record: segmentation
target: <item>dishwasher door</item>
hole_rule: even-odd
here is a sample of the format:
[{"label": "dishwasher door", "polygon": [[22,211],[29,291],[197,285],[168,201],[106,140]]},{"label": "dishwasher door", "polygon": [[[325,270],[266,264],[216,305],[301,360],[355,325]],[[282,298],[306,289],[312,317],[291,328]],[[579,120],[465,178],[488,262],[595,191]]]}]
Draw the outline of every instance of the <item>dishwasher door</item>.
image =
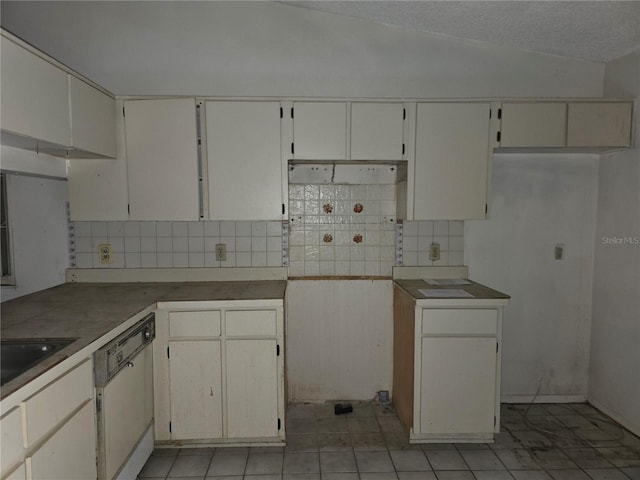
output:
[{"label": "dishwasher door", "polygon": [[103,387],[96,389],[100,407],[98,413],[98,430],[100,450],[98,456],[98,479],[110,480],[117,475],[153,421],[153,388],[152,347],[150,343],[131,360],[126,368],[124,368]]}]

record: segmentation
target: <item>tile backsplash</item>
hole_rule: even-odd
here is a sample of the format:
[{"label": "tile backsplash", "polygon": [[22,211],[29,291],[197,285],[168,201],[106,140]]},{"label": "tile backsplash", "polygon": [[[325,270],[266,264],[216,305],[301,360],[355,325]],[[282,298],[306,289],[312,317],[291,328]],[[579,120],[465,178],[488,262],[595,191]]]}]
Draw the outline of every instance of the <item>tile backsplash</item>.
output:
[{"label": "tile backsplash", "polygon": [[[405,221],[402,225],[402,235],[399,239],[401,256],[397,263],[406,266],[458,266],[464,264],[464,221]],[[440,244],[440,260],[432,262],[429,258],[429,246],[434,242]]]},{"label": "tile backsplash", "polygon": [[293,184],[289,186],[289,276],[390,276],[396,261],[396,186],[392,184],[375,185]]},{"label": "tile backsplash", "polygon": [[[279,221],[195,221],[191,222],[149,221],[109,221],[105,222],[71,222],[71,257],[72,267],[79,268],[174,268],[197,267],[250,267],[283,266],[283,223]],[[112,248],[112,263],[99,263],[98,244],[110,244]],[[219,243],[226,244],[226,261],[216,261],[215,246]]]},{"label": "tile backsplash", "polygon": [[[463,265],[464,221],[396,221],[396,185],[291,185],[289,193],[289,221],[205,221],[181,222],[159,221],[119,221],[71,222],[70,233],[71,266],[75,268],[137,268],[270,267],[289,266],[289,276],[391,276],[393,266]],[[99,244],[111,244],[112,263],[99,263],[98,248]],[[429,247],[432,242],[440,243],[441,260],[432,262],[429,258]],[[227,261],[216,261],[215,248],[220,242],[226,245]]]}]

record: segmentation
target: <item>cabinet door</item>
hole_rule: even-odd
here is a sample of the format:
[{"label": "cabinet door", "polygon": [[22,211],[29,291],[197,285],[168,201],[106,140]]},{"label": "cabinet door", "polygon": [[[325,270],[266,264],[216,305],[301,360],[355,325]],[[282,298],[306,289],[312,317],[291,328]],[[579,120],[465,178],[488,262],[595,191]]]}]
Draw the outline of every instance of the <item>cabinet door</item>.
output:
[{"label": "cabinet door", "polygon": [[566,103],[503,103],[502,108],[501,131],[500,147],[564,147],[566,134]]},{"label": "cabinet door", "polygon": [[296,159],[325,160],[338,160],[346,158],[347,106],[346,102],[294,102],[293,130],[294,140],[294,152],[291,156]]},{"label": "cabinet door", "polygon": [[3,36],[1,43],[2,71],[1,70],[2,99],[1,106],[2,130],[65,146],[70,146],[69,102],[67,73]]},{"label": "cabinet door", "polygon": [[130,216],[130,220],[199,220],[198,166],[195,100],[191,99],[162,99],[160,100],[138,100],[125,102],[125,120]]},{"label": "cabinet door", "polygon": [[420,433],[447,434],[492,433],[494,428],[496,365],[496,339],[484,337],[423,337],[422,342],[422,355],[420,395]]},{"label": "cabinet door", "polygon": [[71,114],[71,121],[72,147],[112,158],[116,158],[116,139],[115,100],[107,95],[70,75],[69,80],[69,91]]},{"label": "cabinet door", "polygon": [[490,110],[490,103],[422,103],[417,105],[417,120],[414,186],[414,220],[431,220],[484,219],[487,200],[487,177],[489,156]]},{"label": "cabinet door", "polygon": [[351,107],[351,160],[401,160],[403,156],[403,128],[404,122],[403,103],[353,103]]},{"label": "cabinet door", "polygon": [[2,454],[0,457],[0,473],[4,474],[22,460],[22,456],[24,448],[22,426],[22,416],[20,407],[16,407],[0,419],[0,437],[2,448]]},{"label": "cabinet door", "polygon": [[206,102],[206,117],[209,203],[209,215],[212,220],[279,220],[282,216],[282,172],[280,142],[280,104],[276,102],[213,102]]},{"label": "cabinet door", "polygon": [[276,340],[247,339],[226,340],[227,437],[232,438],[263,437],[274,437],[278,435],[278,382],[276,352],[277,344]]},{"label": "cabinet door", "polygon": [[27,469],[32,480],[48,480],[52,479],[83,480],[96,478],[97,474],[96,465],[96,432],[94,418],[94,411],[92,402],[87,402],[81,410],[77,413],[34,453],[32,457],[27,457]]},{"label": "cabinet door", "polygon": [[569,103],[568,112],[568,122],[567,147],[626,147],[631,145],[632,102],[624,103]]},{"label": "cabinet door", "polygon": [[222,392],[221,369],[221,352],[220,341],[210,340],[200,340],[196,341],[169,341],[170,356],[169,365],[170,384],[171,440],[185,439],[205,439],[222,437]]}]

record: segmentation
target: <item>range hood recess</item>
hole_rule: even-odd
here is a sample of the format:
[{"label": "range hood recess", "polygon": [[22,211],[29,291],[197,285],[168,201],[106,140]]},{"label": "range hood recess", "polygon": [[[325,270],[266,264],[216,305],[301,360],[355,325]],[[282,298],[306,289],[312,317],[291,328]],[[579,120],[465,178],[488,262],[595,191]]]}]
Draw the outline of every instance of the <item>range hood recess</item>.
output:
[{"label": "range hood recess", "polygon": [[343,184],[347,185],[380,184],[396,184],[407,181],[407,161],[385,161],[375,160],[371,161],[329,160],[325,161],[321,160],[290,160],[288,167],[289,184]]}]

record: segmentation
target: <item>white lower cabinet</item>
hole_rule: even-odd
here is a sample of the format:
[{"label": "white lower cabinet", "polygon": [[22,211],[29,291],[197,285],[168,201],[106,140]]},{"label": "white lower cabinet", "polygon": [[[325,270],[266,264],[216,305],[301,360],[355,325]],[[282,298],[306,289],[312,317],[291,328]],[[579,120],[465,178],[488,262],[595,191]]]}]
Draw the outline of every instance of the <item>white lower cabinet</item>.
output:
[{"label": "white lower cabinet", "polygon": [[83,480],[96,478],[97,474],[96,466],[95,421],[93,404],[89,401],[27,460],[27,471],[31,480],[51,480],[55,479],[76,480]]},{"label": "white lower cabinet", "polygon": [[91,359],[87,359],[54,380],[35,393],[23,399],[0,420],[2,431],[2,479],[57,480],[78,480],[95,479],[97,475],[96,456],[96,432],[95,411],[93,401],[93,371]]},{"label": "white lower cabinet", "polygon": [[156,347],[154,351],[156,442],[170,444],[246,444],[282,443],[284,439],[284,362],[282,346],[283,340],[283,301],[258,301],[206,302],[213,304],[205,308],[176,302],[156,312]]},{"label": "white lower cabinet", "polygon": [[217,439],[222,438],[222,406],[221,349],[220,340],[189,340],[185,341],[169,341],[170,359],[169,363],[171,440],[194,439]]},{"label": "white lower cabinet", "polygon": [[502,307],[507,301],[503,299],[427,300],[416,299],[396,285],[394,292],[394,360],[393,402],[400,419],[410,431],[410,443],[442,442],[492,442],[494,433],[499,431],[500,393],[500,354]]}]

